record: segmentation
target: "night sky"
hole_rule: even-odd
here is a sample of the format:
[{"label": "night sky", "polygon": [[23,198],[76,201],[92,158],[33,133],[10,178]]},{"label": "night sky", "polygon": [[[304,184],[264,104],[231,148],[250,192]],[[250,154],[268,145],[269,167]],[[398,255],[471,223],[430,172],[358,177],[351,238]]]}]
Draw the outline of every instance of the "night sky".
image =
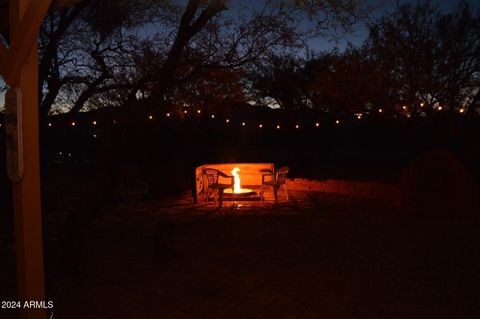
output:
[{"label": "night sky", "polygon": [[[415,4],[415,1],[397,0],[371,0],[367,3],[374,9],[368,21],[356,25],[354,33],[343,36],[338,42],[330,41],[326,39],[315,39],[310,42],[311,48],[320,51],[330,51],[336,47],[341,50],[343,50],[349,42],[356,46],[361,45],[364,40],[368,37],[368,31],[367,24],[373,22],[384,14],[395,11],[397,5],[410,2]],[[431,3],[438,6],[443,12],[450,12],[460,1],[458,0],[430,0]],[[476,0],[467,0],[466,2],[473,8],[480,9],[480,1]],[[247,0],[250,2],[256,2],[253,0]]]},{"label": "night sky", "polygon": [[[369,20],[358,24],[354,28],[354,33],[342,36],[339,40],[335,41],[331,39],[319,38],[312,39],[309,43],[310,48],[316,51],[329,51],[337,47],[341,51],[346,47],[349,42],[356,46],[361,45],[368,35],[367,24],[374,21],[385,13],[394,11],[397,5],[404,3],[411,2],[413,1],[399,0],[370,0],[368,2],[374,9]],[[440,7],[444,12],[448,12],[460,1],[442,0],[431,0],[432,3]],[[480,1],[476,0],[467,0],[466,2],[470,4],[474,9],[480,10]],[[241,3],[246,6],[255,5],[259,5],[259,0],[242,0]],[[0,94],[0,107],[3,107],[4,102],[4,98],[3,94]],[[1,77],[0,78],[0,83],[3,83]],[[231,1],[236,3],[237,0]]]}]

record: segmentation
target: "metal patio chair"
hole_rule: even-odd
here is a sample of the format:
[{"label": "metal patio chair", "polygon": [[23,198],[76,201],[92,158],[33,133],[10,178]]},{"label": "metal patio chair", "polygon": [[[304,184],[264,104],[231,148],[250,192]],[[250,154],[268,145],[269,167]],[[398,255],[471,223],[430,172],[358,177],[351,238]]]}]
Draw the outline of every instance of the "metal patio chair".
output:
[{"label": "metal patio chair", "polygon": [[[204,190],[204,195],[206,199],[206,203],[208,204],[210,194],[210,190],[218,190],[218,195],[219,207],[223,206],[222,205],[223,195],[225,189],[230,188],[232,189],[232,195],[234,198],[234,177],[226,174],[216,169],[210,168],[206,168],[201,171],[206,180],[208,182],[203,186]],[[231,183],[221,183],[219,179],[221,177],[224,179],[229,179]]]},{"label": "metal patio chair", "polygon": [[120,195],[121,201],[117,206],[117,209],[121,211],[127,211],[130,213],[136,211],[143,211],[147,210],[147,206],[145,204],[142,200],[148,193],[148,184],[139,167],[135,166],[127,166],[122,168],[120,176],[120,183],[118,191],[118,195]]},{"label": "metal patio chair", "polygon": [[[284,190],[287,201],[288,199],[288,193],[286,185],[286,176],[289,171],[289,167],[282,167],[272,172],[266,174],[262,174],[261,196],[261,200],[264,201],[264,186],[269,186],[273,187],[275,202],[276,205],[278,205],[278,189],[283,185]],[[270,180],[266,180],[267,177]]]}]

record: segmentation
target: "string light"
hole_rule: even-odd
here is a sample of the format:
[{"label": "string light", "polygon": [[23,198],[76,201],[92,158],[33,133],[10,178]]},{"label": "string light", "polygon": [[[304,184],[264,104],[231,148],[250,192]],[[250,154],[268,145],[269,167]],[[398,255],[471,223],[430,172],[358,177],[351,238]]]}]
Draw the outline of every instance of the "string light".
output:
[{"label": "string light", "polygon": [[424,102],[421,102],[420,105],[420,107],[423,107],[424,106]]},{"label": "string light", "polygon": [[[363,115],[370,113],[366,112],[365,114],[361,113],[353,113],[351,117],[355,116],[359,120],[363,119]],[[294,128],[299,130],[304,123],[305,125],[304,121],[300,121],[294,124]],[[437,104],[433,106],[437,111],[441,111],[445,109],[445,106]],[[459,113],[463,114],[467,112],[464,106],[456,109]],[[68,126],[76,127],[82,124],[82,123],[79,124],[75,121],[71,121]],[[318,121],[313,123],[315,128],[320,128],[322,122]],[[277,130],[281,129],[281,123],[272,124]],[[176,114],[168,112],[164,114],[167,118],[171,117]],[[196,109],[191,112],[200,114],[203,113],[201,109]],[[231,123],[231,118],[223,118],[226,124]],[[151,120],[155,119],[154,115],[148,115],[146,120]],[[409,105],[402,105],[402,109],[406,111],[409,109]],[[91,125],[99,125],[99,123],[95,120],[91,120]],[[258,123],[257,126],[260,129],[264,128],[264,123]],[[208,116],[212,119],[218,118],[215,113]],[[377,111],[379,114],[384,112],[383,108],[378,108]],[[336,118],[335,123],[337,125],[341,124],[341,120]],[[240,122],[242,127],[246,127],[247,123],[244,121]],[[48,127],[52,127],[54,123],[52,122],[47,122]],[[410,118],[411,116],[408,111],[403,115]],[[423,106],[425,105],[423,101],[417,105]],[[183,112],[188,115],[188,110],[184,109]],[[91,134],[95,139],[97,136],[96,134]],[[398,118],[394,113],[391,117]],[[113,120],[113,124],[116,124],[117,120]],[[309,124],[307,122],[306,126],[307,128]],[[269,126],[267,122],[267,127]],[[2,127],[1,123],[0,127]]]}]

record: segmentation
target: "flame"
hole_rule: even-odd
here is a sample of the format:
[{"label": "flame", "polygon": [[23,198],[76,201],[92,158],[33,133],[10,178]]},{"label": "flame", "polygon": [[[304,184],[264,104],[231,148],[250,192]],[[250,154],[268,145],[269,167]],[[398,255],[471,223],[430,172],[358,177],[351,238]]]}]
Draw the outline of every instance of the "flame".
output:
[{"label": "flame", "polygon": [[238,173],[241,170],[237,167],[234,167],[232,171],[231,172],[234,177],[234,193],[239,193],[241,192],[240,177]]}]

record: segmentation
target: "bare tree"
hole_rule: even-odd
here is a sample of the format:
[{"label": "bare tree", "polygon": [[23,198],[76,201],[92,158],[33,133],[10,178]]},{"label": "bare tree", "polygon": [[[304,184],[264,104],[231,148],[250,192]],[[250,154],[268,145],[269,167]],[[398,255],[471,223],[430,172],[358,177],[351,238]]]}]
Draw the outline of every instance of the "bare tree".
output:
[{"label": "bare tree", "polygon": [[434,106],[440,106],[451,109],[467,109],[471,111],[478,106],[480,63],[480,12],[474,13],[464,1],[458,5],[454,12],[443,14],[428,1],[423,1],[414,6],[409,4],[401,5],[394,14],[384,17],[371,26],[369,38],[365,48],[371,59],[377,66],[375,71],[379,80],[384,83],[388,83],[390,87],[387,93],[392,106],[405,104],[418,112],[426,112]]}]

